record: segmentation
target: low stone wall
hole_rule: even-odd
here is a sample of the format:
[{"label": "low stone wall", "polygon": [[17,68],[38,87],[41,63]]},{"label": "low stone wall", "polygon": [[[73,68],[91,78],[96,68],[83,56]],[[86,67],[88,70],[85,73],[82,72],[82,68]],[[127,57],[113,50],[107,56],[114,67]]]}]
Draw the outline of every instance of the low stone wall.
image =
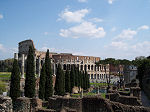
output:
[{"label": "low stone wall", "polygon": [[52,98],[54,97],[50,98],[49,99],[49,104],[48,108],[51,109],[53,109],[59,111],[64,108],[74,109],[78,112],[81,112],[82,110],[82,99],[80,98],[72,98],[60,97]]},{"label": "low stone wall", "polygon": [[100,97],[96,96],[95,97],[89,96],[91,97],[86,97],[82,98],[82,112],[113,112],[113,111],[109,102],[106,100]]},{"label": "low stone wall", "polygon": [[110,100],[111,101],[117,102],[128,105],[141,106],[142,105],[140,99],[139,101],[137,97],[129,96],[123,96],[117,93],[108,93],[107,95],[106,93],[106,98]]},{"label": "low stone wall", "polygon": [[42,101],[40,99],[36,98],[29,98],[25,97],[21,97],[17,99],[14,103],[14,107],[13,108],[14,112],[33,112],[37,111],[38,108],[42,108]]},{"label": "low stone wall", "polygon": [[0,96],[0,112],[12,112],[12,107],[13,109],[12,104],[12,99],[9,97]]}]

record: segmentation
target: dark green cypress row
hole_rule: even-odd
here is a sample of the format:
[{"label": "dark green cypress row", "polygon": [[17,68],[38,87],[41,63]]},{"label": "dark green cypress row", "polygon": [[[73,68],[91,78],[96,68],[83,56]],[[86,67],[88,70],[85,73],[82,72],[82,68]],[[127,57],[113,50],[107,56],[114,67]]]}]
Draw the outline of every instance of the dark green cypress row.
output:
[{"label": "dark green cypress row", "polygon": [[89,76],[87,72],[88,71],[85,71],[86,75],[87,85],[87,89],[91,87],[90,86]]},{"label": "dark green cypress row", "polygon": [[52,75],[51,64],[51,60],[49,56],[49,51],[48,49],[46,53],[45,64],[46,78],[45,91],[45,100],[47,101],[49,97],[51,97],[53,94],[53,87],[52,83],[53,85],[52,79]]},{"label": "dark green cypress row", "polygon": [[61,70],[61,65],[59,64],[57,68],[56,77],[55,90],[55,94],[60,95],[64,95],[65,91],[65,85],[64,82],[65,84],[64,78],[64,74],[62,68]]},{"label": "dark green cypress row", "polygon": [[83,73],[84,72],[80,71],[80,79],[81,87],[82,89],[84,84],[83,83]]},{"label": "dark green cypress row", "polygon": [[14,102],[19,96],[20,98],[20,72],[18,62],[16,59],[14,59],[13,66],[11,74],[11,78],[10,89],[10,96]]},{"label": "dark green cypress row", "polygon": [[46,75],[45,64],[43,64],[41,71],[40,79],[39,86],[39,98],[43,100],[44,99],[45,91],[45,87],[46,79]]},{"label": "dark green cypress row", "polygon": [[68,68],[65,73],[65,92],[70,92],[70,74]]},{"label": "dark green cypress row", "polygon": [[30,46],[29,49],[27,59],[26,72],[25,87],[25,96],[31,98],[35,97],[35,79],[36,81],[35,76],[35,70],[34,57],[35,53],[33,47]]},{"label": "dark green cypress row", "polygon": [[70,78],[70,92],[72,92],[72,90],[75,85],[75,66],[73,65],[71,65]]},{"label": "dark green cypress row", "polygon": [[78,87],[78,67],[75,67],[75,86]]}]

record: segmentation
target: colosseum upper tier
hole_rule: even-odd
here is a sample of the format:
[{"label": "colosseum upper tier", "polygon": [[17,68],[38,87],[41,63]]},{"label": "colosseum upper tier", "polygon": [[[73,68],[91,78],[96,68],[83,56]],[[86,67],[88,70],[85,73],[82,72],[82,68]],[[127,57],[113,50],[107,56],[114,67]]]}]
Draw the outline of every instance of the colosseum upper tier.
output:
[{"label": "colosseum upper tier", "polygon": [[[53,72],[53,74],[54,76],[56,72],[56,68],[58,64],[61,64],[63,70],[69,69],[69,70],[71,69],[71,65],[76,65],[79,69],[79,70],[83,71],[87,71],[89,76],[90,81],[93,82],[106,82],[107,80],[107,76],[109,73],[109,65],[105,65],[96,66],[96,62],[100,61],[100,58],[98,57],[88,56],[84,56],[74,55],[70,53],[58,53],[50,52],[50,54],[49,54],[51,59]],[[36,49],[32,40],[24,40],[26,41],[19,42],[18,51],[18,53],[15,53],[15,58],[17,58],[18,59],[21,70],[22,75],[20,76],[23,78],[24,78],[24,74],[26,63],[27,56],[29,48],[29,46],[32,46],[35,50],[35,59],[34,61],[36,66],[35,67],[36,75],[37,73],[39,77],[40,75],[40,71],[43,64],[45,60],[45,58],[46,52],[42,51],[39,51]]]}]

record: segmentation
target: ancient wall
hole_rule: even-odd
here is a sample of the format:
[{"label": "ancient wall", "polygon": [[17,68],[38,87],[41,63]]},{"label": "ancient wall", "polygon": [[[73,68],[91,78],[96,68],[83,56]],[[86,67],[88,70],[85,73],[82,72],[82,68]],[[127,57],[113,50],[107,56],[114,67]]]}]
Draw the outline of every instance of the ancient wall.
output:
[{"label": "ancient wall", "polygon": [[51,109],[53,109],[59,111],[64,108],[74,109],[78,112],[81,112],[82,110],[82,99],[78,98],[69,98],[61,97],[58,97],[54,98],[49,98],[49,104],[48,108]]},{"label": "ancient wall", "polygon": [[13,109],[12,104],[12,99],[9,97],[0,96],[0,112],[12,112],[12,107]]}]

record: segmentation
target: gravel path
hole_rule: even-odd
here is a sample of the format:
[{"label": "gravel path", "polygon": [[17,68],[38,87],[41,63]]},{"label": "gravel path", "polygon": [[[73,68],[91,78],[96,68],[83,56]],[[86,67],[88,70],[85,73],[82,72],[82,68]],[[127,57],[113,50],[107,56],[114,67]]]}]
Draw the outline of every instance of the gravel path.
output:
[{"label": "gravel path", "polygon": [[141,93],[141,98],[143,106],[148,107],[150,107],[150,101],[147,97],[143,91]]}]

